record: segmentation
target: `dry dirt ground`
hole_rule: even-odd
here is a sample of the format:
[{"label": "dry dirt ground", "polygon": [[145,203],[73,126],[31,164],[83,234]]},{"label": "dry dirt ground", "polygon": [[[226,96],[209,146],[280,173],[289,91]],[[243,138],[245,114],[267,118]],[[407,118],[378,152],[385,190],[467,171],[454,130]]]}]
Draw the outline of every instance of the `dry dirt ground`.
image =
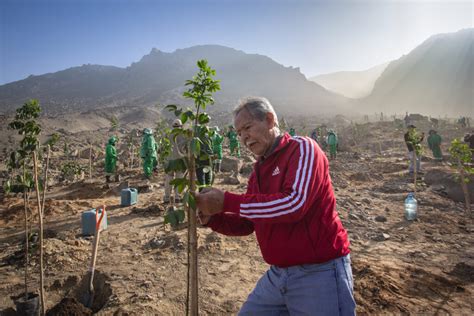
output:
[{"label": "dry dirt ground", "polygon": [[[404,219],[403,202],[408,192],[413,189],[412,179],[408,175],[405,149],[401,141],[403,131],[394,129],[391,125],[379,125],[371,144],[366,140],[355,149],[348,145],[330,165],[340,216],[350,236],[357,307],[357,312],[362,315],[385,314],[442,314],[465,315],[473,314],[474,249],[472,214],[466,214],[462,202],[454,202],[423,182],[423,175],[417,194],[419,215],[417,221],[409,222]],[[69,184],[55,184],[48,193],[46,205],[45,282],[47,309],[52,308],[65,297],[80,298],[84,291],[83,277],[87,272],[91,254],[92,239],[82,237],[80,220],[82,211],[105,204],[108,211],[108,228],[102,232],[98,254],[96,283],[97,293],[93,308],[99,315],[183,315],[185,311],[186,289],[186,225],[174,230],[163,224],[163,173],[158,174],[151,182],[144,181],[137,167],[121,174],[131,187],[139,188],[138,204],[128,207],[121,207],[117,183],[107,186],[99,169],[92,179]],[[199,228],[199,313],[206,315],[235,315],[258,279],[268,267],[262,259],[254,236],[236,238],[219,235],[205,228]],[[24,240],[22,201],[20,197],[7,196],[0,202],[0,313],[9,314],[14,306],[11,296],[20,295],[23,290],[24,257],[22,250]],[[38,289],[38,261],[37,250],[32,250],[29,288]],[[222,189],[240,192],[245,191],[245,176],[240,184],[233,185],[223,184],[226,174],[219,174],[214,185]],[[446,163],[438,164],[428,158],[423,164],[424,171],[435,169],[450,171]],[[32,212],[36,214],[35,202],[32,198]]]}]

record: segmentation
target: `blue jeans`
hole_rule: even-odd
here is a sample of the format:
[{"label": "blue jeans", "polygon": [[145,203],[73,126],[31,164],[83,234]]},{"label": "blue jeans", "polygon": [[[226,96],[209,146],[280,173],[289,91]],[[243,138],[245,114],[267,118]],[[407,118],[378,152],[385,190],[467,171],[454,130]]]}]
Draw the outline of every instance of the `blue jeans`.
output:
[{"label": "blue jeans", "polygon": [[355,315],[356,306],[353,294],[353,279],[351,265],[350,254],[321,264],[315,264],[301,265],[284,268],[273,266],[264,274],[255,287],[240,310],[239,315]]}]

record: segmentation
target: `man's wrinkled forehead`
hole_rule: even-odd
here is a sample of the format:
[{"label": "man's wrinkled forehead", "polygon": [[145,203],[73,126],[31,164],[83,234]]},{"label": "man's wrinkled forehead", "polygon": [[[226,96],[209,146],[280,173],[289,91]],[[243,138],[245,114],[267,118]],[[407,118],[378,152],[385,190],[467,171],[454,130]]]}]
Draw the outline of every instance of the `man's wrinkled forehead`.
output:
[{"label": "man's wrinkled forehead", "polygon": [[257,119],[253,117],[248,110],[244,108],[240,111],[237,114],[234,118],[234,125],[237,132],[238,132],[246,125],[250,123],[255,120]]}]

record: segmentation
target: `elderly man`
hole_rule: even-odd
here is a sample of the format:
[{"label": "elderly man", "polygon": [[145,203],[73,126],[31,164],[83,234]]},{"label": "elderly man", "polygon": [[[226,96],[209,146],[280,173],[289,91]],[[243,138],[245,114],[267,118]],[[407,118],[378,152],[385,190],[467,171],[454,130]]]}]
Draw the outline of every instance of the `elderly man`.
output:
[{"label": "elderly man", "polygon": [[259,281],[240,311],[240,315],[302,314],[307,315],[355,315],[355,302],[353,296],[353,281],[349,253],[349,240],[336,211],[336,202],[328,170],[328,160],[315,141],[305,137],[292,137],[288,134],[280,134],[277,116],[268,100],[264,98],[247,98],[234,110],[234,123],[241,140],[250,151],[258,157],[245,194],[237,194],[210,188],[195,196],[202,224],[217,232],[232,236],[243,236],[255,232],[264,260],[272,266]]}]

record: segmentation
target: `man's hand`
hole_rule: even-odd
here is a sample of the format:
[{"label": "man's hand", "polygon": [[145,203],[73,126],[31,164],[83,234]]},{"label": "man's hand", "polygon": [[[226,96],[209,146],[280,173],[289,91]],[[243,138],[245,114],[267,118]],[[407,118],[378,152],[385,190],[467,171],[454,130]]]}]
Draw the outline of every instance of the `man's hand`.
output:
[{"label": "man's hand", "polygon": [[212,216],[208,215],[205,215],[201,213],[203,212],[198,212],[198,218],[201,225],[203,225],[203,226],[208,224]]},{"label": "man's hand", "polygon": [[201,193],[197,193],[195,196],[197,208],[202,215],[210,216],[222,212],[224,203],[224,192],[218,189],[212,188],[205,188]]}]

